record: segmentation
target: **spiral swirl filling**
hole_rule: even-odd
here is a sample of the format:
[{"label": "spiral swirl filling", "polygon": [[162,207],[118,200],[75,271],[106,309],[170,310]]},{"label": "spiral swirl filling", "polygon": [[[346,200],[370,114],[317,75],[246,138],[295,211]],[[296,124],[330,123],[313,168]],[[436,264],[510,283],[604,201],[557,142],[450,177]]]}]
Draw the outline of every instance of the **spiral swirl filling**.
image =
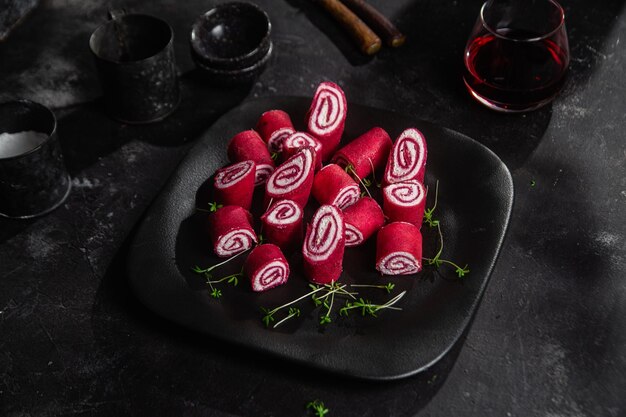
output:
[{"label": "spiral swirl filling", "polygon": [[229,232],[219,238],[215,248],[217,256],[226,257],[231,256],[244,251],[250,249],[256,241],[256,237],[250,230],[242,229],[238,229]]},{"label": "spiral swirl filling", "polygon": [[296,222],[303,216],[302,210],[295,202],[288,200],[283,200],[273,205],[263,218],[270,224],[277,225],[282,225],[291,224]]},{"label": "spiral swirl filling", "polygon": [[316,262],[323,261],[329,258],[336,249],[345,232],[344,222],[339,211],[331,206],[322,206],[315,214],[311,222],[311,231],[308,235],[303,250],[303,254],[311,260]]},{"label": "spiral swirl filling", "polygon": [[288,275],[288,270],[286,264],[280,260],[275,260],[264,265],[254,273],[252,280],[253,290],[257,291],[261,291],[269,287],[273,287],[284,283]]},{"label": "spiral swirl filling", "polygon": [[345,110],[342,92],[329,86],[322,86],[318,91],[313,112],[309,126],[309,130],[317,135],[324,135],[329,133],[335,131],[342,122],[345,114]]},{"label": "spiral swirl filling", "polygon": [[276,195],[286,194],[297,189],[303,184],[312,168],[313,161],[312,150],[305,148],[299,152],[290,159],[275,170],[268,180],[267,185],[267,189],[268,193]]},{"label": "spiral swirl filling", "polygon": [[295,132],[285,139],[284,145],[285,147],[295,149],[307,146],[313,147],[316,152],[320,152],[322,148],[321,143],[309,135],[303,132]]},{"label": "spiral swirl filling", "polygon": [[283,148],[283,144],[285,140],[294,133],[294,129],[288,127],[278,129],[271,134],[268,140],[268,147],[271,152],[281,152]]},{"label": "spiral swirl filling", "polygon": [[353,184],[342,188],[331,204],[336,206],[343,210],[357,202],[360,196],[360,190],[358,184]]},{"label": "spiral swirl filling", "polygon": [[228,188],[234,185],[243,179],[251,170],[253,165],[252,161],[242,161],[244,162],[237,163],[219,170],[215,177],[215,186],[220,189]]},{"label": "spiral swirl filling", "polygon": [[407,129],[399,137],[392,150],[391,169],[388,174],[392,178],[387,178],[391,182],[395,182],[414,179],[417,175],[420,169],[424,165],[425,149],[425,144],[424,137],[415,129]]},{"label": "spiral swirl filling", "polygon": [[275,168],[269,164],[259,164],[256,166],[255,177],[255,186],[265,183],[274,171]]},{"label": "spiral swirl filling", "polygon": [[405,207],[410,207],[419,205],[425,197],[425,191],[423,186],[418,180],[413,180],[400,183],[390,184],[384,188],[384,192],[389,201],[397,205]]},{"label": "spiral swirl filling", "polygon": [[416,273],[419,271],[420,267],[419,263],[411,253],[401,251],[397,252],[393,252],[387,255],[380,260],[377,265],[377,269],[382,273],[386,275],[402,275]]},{"label": "spiral swirl filling", "polygon": [[360,230],[351,224],[347,223],[345,225],[345,246],[355,246],[360,244],[363,242],[364,238]]}]

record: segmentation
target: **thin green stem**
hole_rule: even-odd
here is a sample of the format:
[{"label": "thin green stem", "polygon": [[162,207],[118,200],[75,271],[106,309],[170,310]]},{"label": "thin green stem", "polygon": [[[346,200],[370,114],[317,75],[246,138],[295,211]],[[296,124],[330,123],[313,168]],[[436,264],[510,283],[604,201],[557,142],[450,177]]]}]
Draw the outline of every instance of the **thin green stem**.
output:
[{"label": "thin green stem", "polygon": [[325,283],[324,288],[328,289],[328,292],[323,295],[319,297],[316,299],[321,300],[327,297],[332,294],[336,293],[340,293],[344,295],[346,295],[354,299],[356,298],[354,296],[358,293],[350,293],[344,289],[348,286],[346,285],[340,285],[336,283],[332,283],[334,284],[326,284]]},{"label": "thin green stem", "polygon": [[379,188],[380,188],[382,184],[381,183],[377,181],[375,171],[375,169],[372,161],[371,158],[368,158],[368,160],[372,169],[372,178],[378,189]]},{"label": "thin green stem", "polygon": [[433,207],[426,209],[424,213],[424,223],[428,224],[430,227],[434,227],[439,225],[439,220],[433,218],[433,215],[438,203],[438,196],[439,182],[437,179],[436,186],[435,195],[435,199]]},{"label": "thin green stem", "polygon": [[208,280],[207,283],[208,284],[216,284],[229,280],[233,280],[231,279],[241,277],[243,276],[243,272],[239,272],[239,273],[232,274],[224,277],[220,279],[211,281],[212,280]]},{"label": "thin green stem", "polygon": [[384,285],[378,285],[358,284],[351,284],[350,286],[354,288],[370,288],[385,289],[389,294],[394,288],[395,286],[396,285],[390,282]]},{"label": "thin green stem", "polygon": [[294,317],[296,317],[300,316],[300,310],[296,308],[290,308],[290,311],[288,315],[284,318],[278,322],[272,327],[275,328],[276,328],[281,325],[281,324]]},{"label": "thin green stem", "polygon": [[284,308],[294,304],[301,300],[306,298],[316,293],[325,289],[325,287],[320,287],[315,290],[308,293],[294,300],[275,308],[269,311],[268,314],[272,315]]},{"label": "thin green stem", "polygon": [[346,171],[354,176],[363,187],[366,192],[369,196],[371,199],[372,197],[367,186],[367,185],[364,184],[363,180],[359,177],[351,164],[350,164],[346,166]]},{"label": "thin green stem", "polygon": [[206,274],[218,267],[223,265],[227,263],[245,253],[249,251],[251,249],[248,249],[244,251],[232,256],[224,261],[209,267],[205,269],[201,269],[200,267],[196,266],[191,269],[195,272],[201,274],[203,273]]},{"label": "thin green stem", "polygon": [[375,317],[377,312],[383,309],[401,310],[403,309],[396,307],[392,306],[399,301],[406,294],[405,290],[385,303],[381,305],[373,304],[367,300],[363,300],[362,298],[355,302],[351,303],[348,302],[344,307],[340,309],[340,315],[347,315],[349,310],[360,308],[361,309],[361,313],[364,317],[367,313],[368,314]]},{"label": "thin green stem", "polygon": [[332,291],[334,292],[330,292],[326,295],[330,294],[330,304],[328,304],[324,303],[327,308],[326,312],[320,319],[320,324],[326,324],[331,322],[330,313],[331,313],[334,302],[336,291]]}]

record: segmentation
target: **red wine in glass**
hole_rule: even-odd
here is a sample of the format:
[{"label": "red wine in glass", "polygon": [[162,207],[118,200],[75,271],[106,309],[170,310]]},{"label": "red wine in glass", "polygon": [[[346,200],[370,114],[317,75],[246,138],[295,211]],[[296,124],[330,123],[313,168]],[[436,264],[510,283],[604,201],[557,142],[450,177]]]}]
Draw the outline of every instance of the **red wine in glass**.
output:
[{"label": "red wine in glass", "polygon": [[[554,20],[558,24],[555,28],[547,27],[546,32],[524,29],[533,26],[529,23],[519,24],[522,29],[505,26],[497,22],[493,25],[485,21],[485,17],[493,18],[503,13],[498,9],[489,13],[485,9],[490,3],[486,3],[481,11],[481,15],[466,48],[464,81],[471,94],[481,103],[493,109],[508,112],[516,112],[533,110],[551,101],[562,87],[569,62],[569,53],[566,34],[562,20]],[[511,17],[511,10],[507,10],[507,18],[501,18],[508,23],[517,23]],[[554,6],[554,2],[546,0],[546,4]],[[522,16],[529,15],[527,9]]]}]

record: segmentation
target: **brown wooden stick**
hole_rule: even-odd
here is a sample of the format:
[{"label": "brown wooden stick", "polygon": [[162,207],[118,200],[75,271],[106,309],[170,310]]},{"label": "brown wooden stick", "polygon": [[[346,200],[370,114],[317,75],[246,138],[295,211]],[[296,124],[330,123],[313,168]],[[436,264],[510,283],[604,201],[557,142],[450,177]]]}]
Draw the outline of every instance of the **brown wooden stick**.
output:
[{"label": "brown wooden stick", "polygon": [[379,35],[383,38],[388,46],[395,47],[401,46],[405,41],[405,37],[392,22],[387,19],[383,14],[364,0],[340,0],[369,25]]},{"label": "brown wooden stick", "polygon": [[372,55],[376,53],[380,50],[382,43],[381,39],[354,13],[338,0],[317,0],[324,8],[328,12],[336,19],[350,35],[357,44],[362,52],[367,55]]}]

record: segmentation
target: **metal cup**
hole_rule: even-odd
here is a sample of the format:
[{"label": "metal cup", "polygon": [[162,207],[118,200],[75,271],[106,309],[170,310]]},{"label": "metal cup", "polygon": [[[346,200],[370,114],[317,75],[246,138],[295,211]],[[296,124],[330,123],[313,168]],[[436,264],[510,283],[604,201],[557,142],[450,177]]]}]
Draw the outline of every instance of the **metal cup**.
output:
[{"label": "metal cup", "polygon": [[70,193],[71,182],[65,167],[60,146],[56,133],[56,119],[52,111],[43,105],[27,100],[19,100],[0,104],[0,216],[14,218],[30,218],[46,214],[62,204]]},{"label": "metal cup", "polygon": [[158,121],[166,117],[176,109],[180,100],[180,95],[173,48],[173,31],[169,24],[158,18],[146,15],[110,12],[110,20],[94,31],[90,38],[89,45],[95,59],[103,91],[106,111],[111,117],[126,123],[146,123]]}]

